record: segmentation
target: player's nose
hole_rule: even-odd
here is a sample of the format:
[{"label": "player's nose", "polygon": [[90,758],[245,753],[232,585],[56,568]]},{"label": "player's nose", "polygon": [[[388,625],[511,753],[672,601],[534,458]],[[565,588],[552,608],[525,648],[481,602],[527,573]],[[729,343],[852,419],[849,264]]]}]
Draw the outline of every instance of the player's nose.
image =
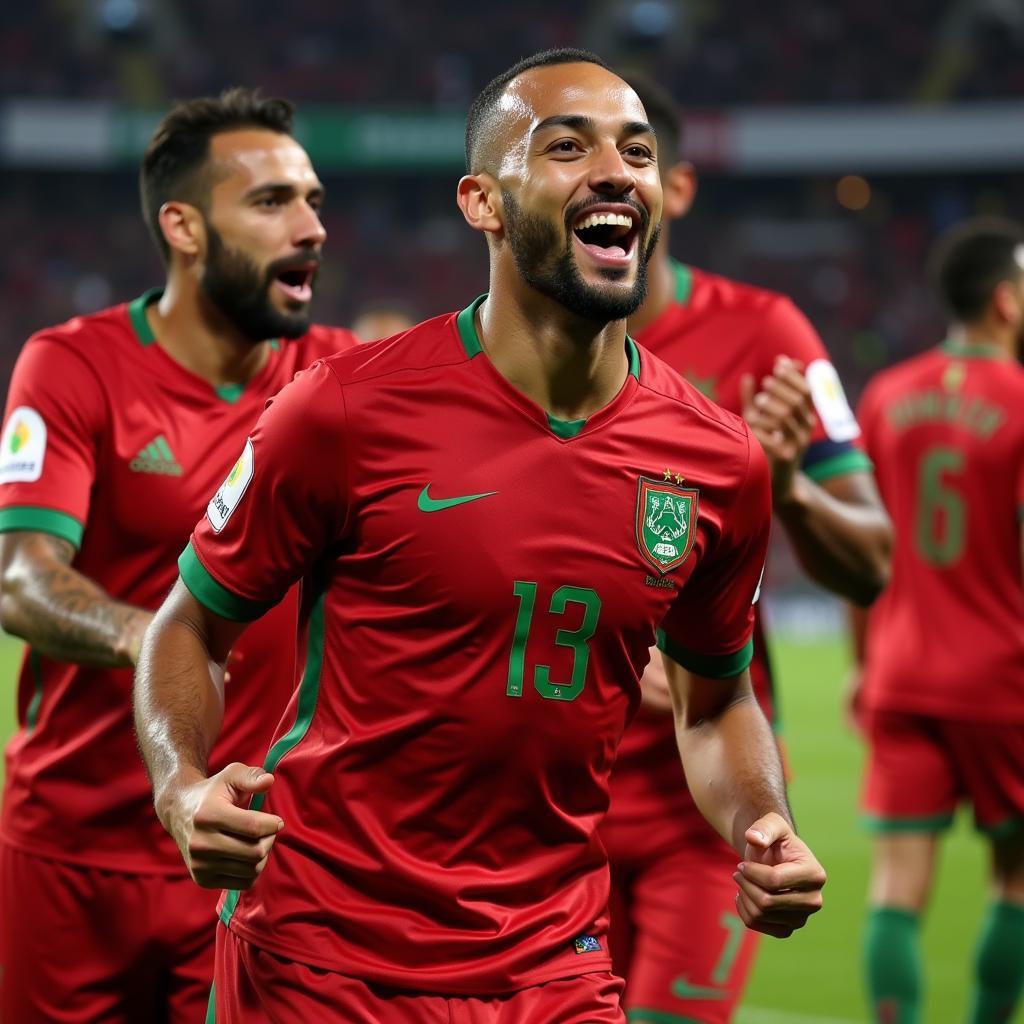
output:
[{"label": "player's nose", "polygon": [[318,210],[308,203],[300,202],[293,229],[292,242],[298,247],[307,248],[312,247],[319,248],[324,244],[327,234]]},{"label": "player's nose", "polygon": [[633,191],[636,183],[633,170],[623,157],[616,145],[607,144],[597,148],[591,165],[590,180],[589,184],[594,191],[602,194],[625,195]]}]

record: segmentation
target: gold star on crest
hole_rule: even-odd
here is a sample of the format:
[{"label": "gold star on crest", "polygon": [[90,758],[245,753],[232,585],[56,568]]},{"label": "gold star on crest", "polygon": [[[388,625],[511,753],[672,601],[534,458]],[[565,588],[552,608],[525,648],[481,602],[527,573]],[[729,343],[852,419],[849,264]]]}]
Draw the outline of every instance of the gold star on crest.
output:
[{"label": "gold star on crest", "polygon": [[673,474],[670,469],[666,468],[663,472],[663,477],[666,482],[671,482],[673,478]]},{"label": "gold star on crest", "polygon": [[681,474],[677,473],[674,476],[675,482],[677,485],[681,485],[685,478]]}]

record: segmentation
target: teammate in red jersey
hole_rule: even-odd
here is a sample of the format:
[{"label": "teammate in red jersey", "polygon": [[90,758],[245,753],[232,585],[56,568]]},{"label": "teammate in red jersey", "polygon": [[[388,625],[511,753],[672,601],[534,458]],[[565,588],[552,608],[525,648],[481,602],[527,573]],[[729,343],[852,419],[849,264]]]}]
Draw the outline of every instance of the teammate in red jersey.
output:
[{"label": "teammate in red jersey", "polygon": [[[788,298],[670,260],[665,230],[651,262],[649,297],[628,323],[638,341],[723,407],[746,416],[769,456],[776,511],[809,575],[831,589],[862,602],[872,600],[886,577],[889,526],[872,480],[868,458],[854,444],[859,431],[825,348],[811,325]],[[701,817],[678,770],[673,726],[658,657],[653,657],[644,679],[647,702],[625,734],[613,776],[611,807],[601,831],[612,865],[612,949],[616,971],[627,979],[625,1002],[632,1023],[696,1020],[721,1024],[731,1019],[752,965],[757,935],[745,929],[735,907],[734,852]],[[686,215],[697,185],[693,165],[678,159],[682,121],[672,98],[641,75],[628,75],[658,133],[666,222]],[[768,658],[759,617],[755,621],[752,675],[756,696],[771,721],[775,704]]]},{"label": "teammate in red jersey", "polygon": [[[167,265],[166,285],[131,302],[42,331],[28,341],[13,372],[0,451],[0,560],[2,626],[30,643],[18,686],[19,729],[9,744],[0,838],[0,1018],[10,1022],[181,1022],[201,1020],[212,977],[215,903],[186,877],[176,848],[153,813],[149,784],[137,758],[130,711],[131,674],[145,627],[175,579],[175,559],[202,509],[270,396],[315,359],[355,344],[348,332],[309,326],[309,306],[325,234],[319,216],[322,188],[304,150],[291,138],[291,104],[237,89],[217,99],[199,99],[173,108],[157,129],[141,166],[143,211]],[[224,744],[212,753],[213,763],[262,756],[291,692],[297,600],[292,596],[242,639],[232,653]]]},{"label": "teammate in red jersey", "polygon": [[[737,874],[741,912],[752,927],[787,935],[820,906],[823,871],[791,827],[775,743],[748,686],[752,606],[767,539],[770,485],[763,453],[742,421],[715,406],[625,335],[625,318],[639,306],[662,208],[653,134],[633,90],[589,53],[567,50],[541,53],[493,80],[473,103],[467,123],[467,174],[457,189],[463,215],[489,242],[491,292],[460,312],[423,323],[400,337],[326,360],[301,376],[269,406],[180,561],[182,576],[151,628],[136,680],[136,724],[160,814],[200,884],[233,887],[221,906],[214,1012],[220,1023],[321,1020],[593,1024],[624,1021],[607,948],[608,865],[595,828],[607,805],[607,778],[623,726],[640,699],[639,678],[660,621],[684,760],[697,766],[695,799],[745,858]],[[211,775],[205,759],[220,720],[220,696],[206,666],[221,661],[245,626],[303,577],[301,684],[263,769],[237,765]],[[262,790],[253,808],[233,787]]]},{"label": "teammate in red jersey", "polygon": [[862,805],[875,834],[865,961],[874,1020],[903,1024],[920,1020],[923,982],[918,935],[919,918],[928,901],[939,840],[961,799],[971,803],[976,825],[991,841],[993,898],[978,944],[973,1005],[966,1019],[975,1024],[1010,1020],[1024,984],[1024,592],[1022,584],[1024,481],[1024,373],[1018,361],[1024,341],[1024,227],[1003,221],[977,220],[962,225],[938,243],[935,262],[938,286],[953,322],[945,343],[874,377],[858,409],[866,441],[896,533],[892,583],[869,614],[859,711],[870,749]]}]

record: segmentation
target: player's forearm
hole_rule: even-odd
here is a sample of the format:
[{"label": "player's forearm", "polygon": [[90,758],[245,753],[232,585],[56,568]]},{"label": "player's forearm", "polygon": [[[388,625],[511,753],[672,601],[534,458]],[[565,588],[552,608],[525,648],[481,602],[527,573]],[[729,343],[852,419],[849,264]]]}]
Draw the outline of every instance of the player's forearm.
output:
[{"label": "player's forearm", "polygon": [[68,565],[54,563],[43,567],[10,565],[4,574],[0,610],[0,622],[5,630],[24,639],[38,652],[58,660],[104,667],[129,667],[135,663],[143,635],[152,617],[151,612],[112,599],[103,589]]},{"label": "player's forearm", "polygon": [[709,822],[741,855],[745,845],[744,834],[750,825],[765,814],[775,812],[792,823],[786,792],[783,769],[776,742],[769,725],[752,694],[748,692],[736,698],[716,716],[689,723],[683,715],[677,715],[676,734],[688,786],[698,807]]},{"label": "player's forearm", "polygon": [[775,512],[783,524],[802,567],[809,577],[827,589],[861,606],[871,604],[888,582],[892,534],[891,524],[883,508],[877,503],[847,501],[836,497],[802,473],[797,472],[789,498],[775,504]]},{"label": "player's forearm", "polygon": [[192,623],[178,618],[164,606],[158,614],[147,634],[135,676],[134,693],[135,726],[141,753],[152,782],[157,813],[166,826],[178,790],[206,776],[209,752],[218,734],[223,716],[223,667],[211,658],[207,643]]}]

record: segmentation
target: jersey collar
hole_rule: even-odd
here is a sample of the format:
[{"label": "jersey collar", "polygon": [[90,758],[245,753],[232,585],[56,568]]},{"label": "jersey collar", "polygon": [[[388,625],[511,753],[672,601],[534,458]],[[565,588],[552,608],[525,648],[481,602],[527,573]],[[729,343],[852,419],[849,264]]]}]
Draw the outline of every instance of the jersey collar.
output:
[{"label": "jersey collar", "polygon": [[1005,361],[1010,358],[1005,351],[996,345],[983,343],[968,343],[952,338],[947,338],[939,346],[940,350],[949,355],[961,358],[973,358]]},{"label": "jersey collar", "polygon": [[[483,293],[456,316],[456,325],[460,340],[468,358],[472,359],[484,352],[475,324],[476,311],[487,298],[487,293]],[[588,419],[568,420],[559,419],[545,410],[544,413],[549,429],[562,440],[576,437],[588,423]],[[628,375],[640,382],[640,351],[634,340],[627,334],[625,340],[625,345],[628,362]],[[600,410],[591,417],[601,415],[605,410]]]}]

